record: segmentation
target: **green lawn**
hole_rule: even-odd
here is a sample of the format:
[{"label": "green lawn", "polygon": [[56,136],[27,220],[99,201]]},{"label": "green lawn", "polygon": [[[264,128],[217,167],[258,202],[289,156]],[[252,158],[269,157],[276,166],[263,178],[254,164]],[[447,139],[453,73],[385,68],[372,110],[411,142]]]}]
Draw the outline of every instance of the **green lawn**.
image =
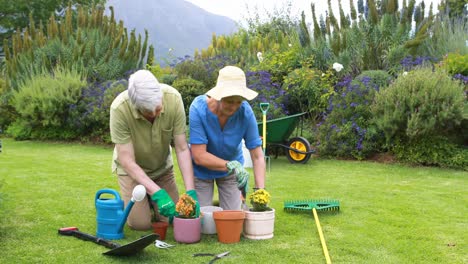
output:
[{"label": "green lawn", "polygon": [[[0,158],[0,263],[208,263],[210,257],[191,258],[193,253],[204,252],[219,253],[230,250],[232,254],[217,263],[326,263],[312,214],[285,213],[282,209],[284,200],[334,198],[341,202],[341,211],[335,214],[319,213],[320,220],[331,258],[333,263],[468,263],[468,183],[468,172],[432,168],[410,167],[399,165],[389,165],[367,162],[311,159],[306,165],[290,165],[285,158],[273,159],[267,181],[267,188],[272,195],[272,207],[276,208],[275,237],[269,240],[255,241],[242,238],[240,243],[227,245],[218,243],[215,235],[204,235],[200,243],[187,245],[175,243],[172,230],[168,231],[167,242],[177,245],[171,250],[163,250],[150,246],[136,256],[124,258],[114,258],[101,255],[108,249],[96,244],[58,235],[56,230],[61,227],[75,226],[84,232],[94,234],[96,230],[94,199],[95,193],[101,188],[118,188],[117,181],[110,171],[112,147],[71,144],[32,142],[17,142],[10,139],[3,139],[3,151]],[[125,239],[116,242],[122,244],[128,243],[148,233],[135,231],[125,228]],[[177,178],[180,185],[180,174],[177,169]]]}]

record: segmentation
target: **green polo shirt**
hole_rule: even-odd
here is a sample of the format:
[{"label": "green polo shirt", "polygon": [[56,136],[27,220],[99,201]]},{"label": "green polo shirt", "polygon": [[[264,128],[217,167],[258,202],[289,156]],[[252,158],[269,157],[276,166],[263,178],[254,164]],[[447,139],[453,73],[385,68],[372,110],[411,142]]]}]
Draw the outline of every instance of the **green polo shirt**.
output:
[{"label": "green polo shirt", "polygon": [[[153,179],[162,175],[173,167],[173,163],[170,143],[174,136],[186,133],[186,120],[183,102],[180,93],[172,87],[161,83],[163,95],[163,108],[159,116],[151,123],[143,117],[131,102],[128,96],[128,92],[124,91],[115,98],[110,109],[110,123],[111,139],[114,144],[124,144],[132,142],[134,149],[136,163]],[[119,163],[116,149],[114,148],[112,167],[112,171],[120,175],[127,175]]]}]

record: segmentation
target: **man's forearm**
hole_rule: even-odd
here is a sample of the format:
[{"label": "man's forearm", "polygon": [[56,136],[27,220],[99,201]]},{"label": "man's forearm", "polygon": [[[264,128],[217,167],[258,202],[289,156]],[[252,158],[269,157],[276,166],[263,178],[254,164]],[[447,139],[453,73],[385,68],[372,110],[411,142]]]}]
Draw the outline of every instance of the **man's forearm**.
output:
[{"label": "man's forearm", "polygon": [[194,178],[192,162],[191,158],[190,151],[187,147],[186,149],[179,151],[176,150],[176,154],[179,166],[180,171],[181,171],[184,182],[185,188],[186,190],[190,190],[195,188],[194,183]]}]

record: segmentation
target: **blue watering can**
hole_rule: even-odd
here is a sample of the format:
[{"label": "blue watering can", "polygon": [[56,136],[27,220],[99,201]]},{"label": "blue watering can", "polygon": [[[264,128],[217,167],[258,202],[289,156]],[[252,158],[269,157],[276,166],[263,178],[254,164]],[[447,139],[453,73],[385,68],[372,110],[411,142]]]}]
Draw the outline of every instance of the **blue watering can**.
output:
[{"label": "blue watering can", "polygon": [[[112,189],[102,189],[97,192],[95,198],[97,229],[96,236],[105,239],[120,239],[124,238],[123,229],[130,211],[133,206],[135,201],[142,201],[146,195],[146,188],[142,185],[137,185],[133,191],[131,200],[124,210],[124,203],[117,191]],[[110,194],[114,196],[114,199],[105,198],[101,198],[101,194]]]}]

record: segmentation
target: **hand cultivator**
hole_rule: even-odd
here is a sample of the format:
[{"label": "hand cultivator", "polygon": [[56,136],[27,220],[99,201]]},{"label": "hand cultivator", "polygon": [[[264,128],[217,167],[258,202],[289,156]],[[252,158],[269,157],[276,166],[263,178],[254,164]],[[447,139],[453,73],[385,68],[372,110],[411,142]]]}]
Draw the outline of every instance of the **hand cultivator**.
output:
[{"label": "hand cultivator", "polygon": [[160,240],[156,240],[155,242],[155,246],[158,248],[163,249],[167,249],[173,247],[174,247],[174,245],[166,243],[166,242]]},{"label": "hand cultivator", "polygon": [[317,211],[339,211],[340,207],[339,201],[335,200],[301,200],[297,201],[284,201],[284,211],[291,211],[308,212],[312,211],[316,224],[320,239],[322,247],[326,260],[327,264],[331,264],[331,261],[325,241],[319,220],[318,216]]}]

